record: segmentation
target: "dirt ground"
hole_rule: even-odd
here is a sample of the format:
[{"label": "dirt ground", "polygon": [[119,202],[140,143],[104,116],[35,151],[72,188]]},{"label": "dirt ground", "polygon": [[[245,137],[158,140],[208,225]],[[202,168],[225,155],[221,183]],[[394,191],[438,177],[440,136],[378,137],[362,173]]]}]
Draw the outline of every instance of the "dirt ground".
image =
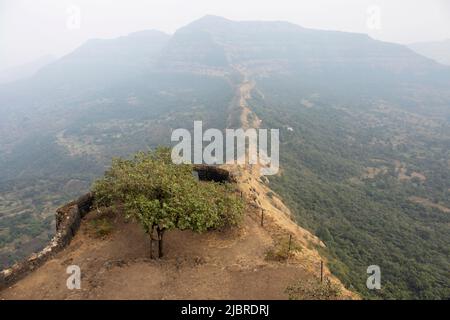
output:
[{"label": "dirt ground", "polygon": [[[88,232],[89,215],[69,246],[41,267],[11,287],[0,292],[0,299],[286,299],[285,289],[288,285],[311,276],[302,266],[294,261],[281,263],[265,260],[266,253],[273,245],[272,237],[252,217],[247,216],[243,227],[235,230],[209,232],[205,234],[196,234],[189,231],[175,231],[167,232],[165,242],[165,257],[159,260],[149,260],[149,241],[139,225],[133,222],[127,222],[117,214],[112,220],[114,228],[112,233],[104,238],[96,238]],[[69,290],[66,285],[66,281],[69,276],[65,270],[70,265],[78,265],[81,270],[81,290]]]}]

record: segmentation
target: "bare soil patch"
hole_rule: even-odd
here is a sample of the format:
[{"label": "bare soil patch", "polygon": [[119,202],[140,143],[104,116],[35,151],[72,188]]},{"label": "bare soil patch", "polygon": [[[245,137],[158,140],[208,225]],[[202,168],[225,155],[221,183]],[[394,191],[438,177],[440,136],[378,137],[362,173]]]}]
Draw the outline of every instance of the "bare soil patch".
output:
[{"label": "bare soil patch", "polygon": [[[115,230],[103,239],[93,236],[89,228],[90,219],[99,219],[91,212],[83,223],[80,230],[68,247],[31,274],[11,287],[0,292],[0,299],[245,299],[287,299],[285,289],[290,284],[298,280],[311,278],[311,274],[301,265],[294,262],[278,263],[265,261],[265,253],[274,245],[271,236],[250,217],[246,216],[243,226],[239,229],[196,234],[189,231],[169,231],[165,243],[165,257],[160,260],[148,259],[149,241],[139,225],[127,221],[118,214],[109,218]],[[69,290],[66,285],[67,278],[66,269],[70,265],[80,265],[82,275],[81,290]]]}]

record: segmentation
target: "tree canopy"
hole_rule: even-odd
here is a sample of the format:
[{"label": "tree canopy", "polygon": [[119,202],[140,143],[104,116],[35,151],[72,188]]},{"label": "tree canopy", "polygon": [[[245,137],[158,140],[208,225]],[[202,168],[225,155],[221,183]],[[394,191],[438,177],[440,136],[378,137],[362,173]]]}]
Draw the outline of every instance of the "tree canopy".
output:
[{"label": "tree canopy", "polygon": [[119,203],[123,205],[125,216],[136,219],[153,241],[153,236],[155,229],[157,234],[159,258],[162,256],[162,243],[164,232],[171,229],[190,230],[197,232],[237,225],[242,217],[243,209],[243,202],[233,191],[232,187],[226,183],[207,182],[199,181],[193,176],[193,166],[188,164],[173,164],[170,155],[170,150],[166,148],[159,148],[154,151],[136,153],[131,160],[118,158],[113,159],[112,164],[103,177],[95,182],[93,188],[97,205],[102,206],[109,206]]}]

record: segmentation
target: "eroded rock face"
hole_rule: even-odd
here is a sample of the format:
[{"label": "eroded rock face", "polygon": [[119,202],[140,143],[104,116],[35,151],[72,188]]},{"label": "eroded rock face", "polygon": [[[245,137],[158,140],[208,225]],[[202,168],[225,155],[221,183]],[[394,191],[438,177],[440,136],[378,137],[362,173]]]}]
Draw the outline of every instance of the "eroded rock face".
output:
[{"label": "eroded rock face", "polygon": [[68,245],[78,229],[82,219],[86,213],[90,211],[93,201],[93,196],[91,192],[67,204],[56,211],[56,234],[45,248],[38,252],[33,254],[27,259],[21,262],[15,264],[10,268],[0,271],[0,290],[11,285],[41,265],[56,253]]}]

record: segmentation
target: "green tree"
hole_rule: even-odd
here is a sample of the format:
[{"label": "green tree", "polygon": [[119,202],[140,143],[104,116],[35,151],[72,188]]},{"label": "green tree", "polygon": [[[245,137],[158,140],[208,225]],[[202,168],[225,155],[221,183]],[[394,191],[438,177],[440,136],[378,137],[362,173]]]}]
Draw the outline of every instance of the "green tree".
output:
[{"label": "green tree", "polygon": [[[113,159],[111,168],[106,172],[104,177],[94,183],[93,189],[97,205],[102,206],[108,206],[120,204],[127,216],[135,219],[141,224],[144,230],[150,237],[151,244],[153,240],[158,241],[158,257],[163,257],[163,240],[165,232],[172,229],[189,230],[200,233],[208,230],[237,225],[241,219],[244,207],[241,199],[235,195],[229,184],[210,182],[202,182],[195,179],[192,166],[187,164],[177,165],[172,163],[169,148],[159,148],[154,151],[137,153],[132,160],[119,159]],[[152,246],[150,256],[153,257]]]}]

